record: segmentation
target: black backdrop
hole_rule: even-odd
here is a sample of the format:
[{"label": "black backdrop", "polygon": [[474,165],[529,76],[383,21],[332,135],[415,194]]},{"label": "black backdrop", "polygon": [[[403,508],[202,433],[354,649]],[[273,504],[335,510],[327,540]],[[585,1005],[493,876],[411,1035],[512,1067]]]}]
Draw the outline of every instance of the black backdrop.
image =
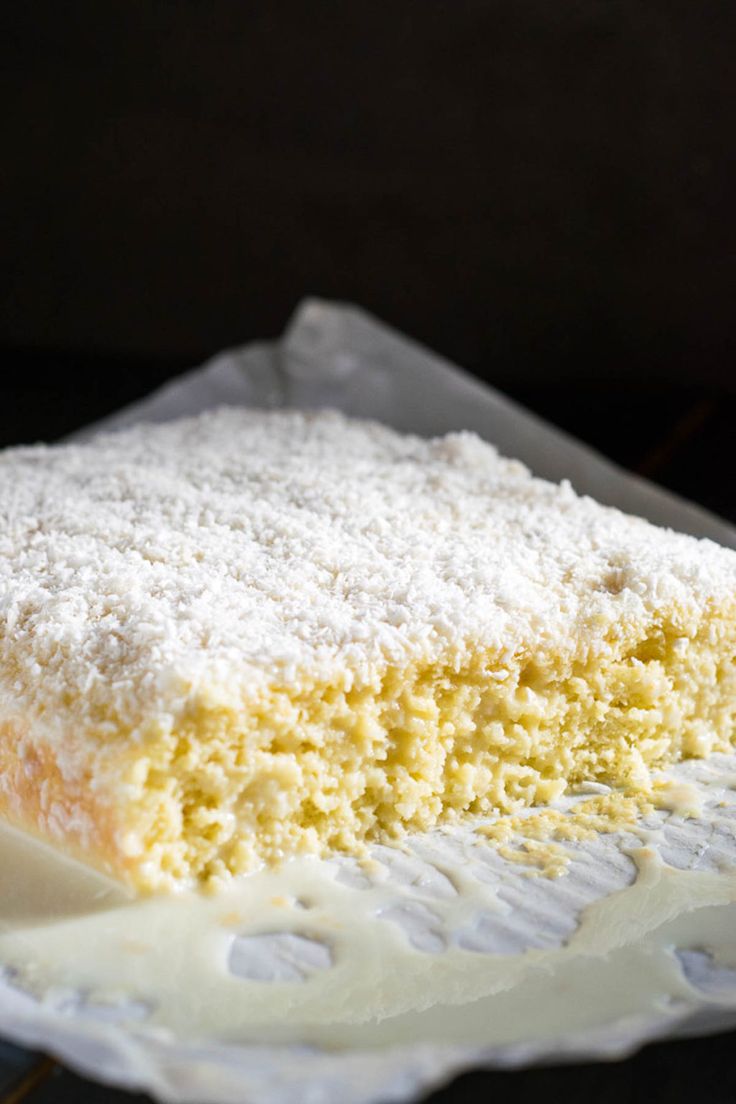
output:
[{"label": "black backdrop", "polygon": [[6,347],[117,353],[151,362],[192,362],[218,347],[279,330],[298,298],[307,292],[354,299],[480,373],[500,381],[709,381],[735,387],[733,301],[736,279],[734,163],[736,5],[730,0],[385,0],[300,3],[290,0],[28,0],[2,6],[3,111],[0,342]]}]

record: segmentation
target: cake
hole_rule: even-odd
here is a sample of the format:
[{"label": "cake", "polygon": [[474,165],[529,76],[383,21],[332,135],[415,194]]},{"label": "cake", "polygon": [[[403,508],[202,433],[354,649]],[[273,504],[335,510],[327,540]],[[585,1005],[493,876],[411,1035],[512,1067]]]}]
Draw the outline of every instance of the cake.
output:
[{"label": "cake", "polygon": [[229,408],[162,425],[144,425],[82,444],[12,448],[0,455],[0,816],[143,891],[221,880],[297,853],[358,852],[367,844],[475,816],[551,802],[576,783],[598,781],[628,791],[647,791],[655,770],[680,759],[732,749],[736,708],[736,552],[653,526],[538,478],[469,432],[427,440],[331,412],[259,411]]}]

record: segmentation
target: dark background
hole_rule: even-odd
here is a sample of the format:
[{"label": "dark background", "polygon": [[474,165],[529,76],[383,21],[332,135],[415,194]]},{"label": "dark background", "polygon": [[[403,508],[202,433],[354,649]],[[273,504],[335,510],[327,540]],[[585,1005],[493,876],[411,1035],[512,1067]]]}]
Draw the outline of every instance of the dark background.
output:
[{"label": "dark background", "polygon": [[4,5],[0,25],[3,53],[2,242],[0,339],[7,347],[120,355],[158,364],[192,363],[222,346],[278,332],[298,298],[308,292],[354,300],[461,363],[500,382],[596,380],[603,382],[713,383],[735,388],[736,174],[734,50],[736,7],[731,0],[387,0],[320,2],[224,0],[27,0]]},{"label": "dark background", "polygon": [[[734,294],[736,290],[736,4],[731,0],[502,0],[381,0],[308,3],[236,0],[35,0],[3,6],[0,16],[2,144],[0,148],[0,444],[56,437],[136,397],[226,345],[278,334],[300,297],[310,293],[356,301],[617,458],[736,520]],[[438,1101],[485,1100],[492,1094],[627,1102],[736,1101],[732,1035],[655,1047],[622,1064],[464,1077]],[[20,1095],[36,1103],[113,1101],[118,1096],[14,1051],[0,1055],[0,1089],[27,1077]]]}]

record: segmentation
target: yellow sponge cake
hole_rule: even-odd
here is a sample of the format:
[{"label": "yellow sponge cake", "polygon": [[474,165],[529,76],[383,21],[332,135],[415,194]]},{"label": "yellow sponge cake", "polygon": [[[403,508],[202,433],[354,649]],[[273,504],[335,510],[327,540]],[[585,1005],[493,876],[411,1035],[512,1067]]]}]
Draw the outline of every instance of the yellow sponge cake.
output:
[{"label": "yellow sponge cake", "polygon": [[363,844],[467,817],[551,800],[577,781],[597,780],[630,790],[648,790],[653,770],[676,760],[732,748],[736,713],[736,552],[666,531],[539,479],[470,433],[425,440],[336,414],[225,409],[194,418],[97,437],[88,444],[15,448],[0,455],[0,812],[4,818],[142,889],[170,888],[240,872],[300,851],[357,850]]}]

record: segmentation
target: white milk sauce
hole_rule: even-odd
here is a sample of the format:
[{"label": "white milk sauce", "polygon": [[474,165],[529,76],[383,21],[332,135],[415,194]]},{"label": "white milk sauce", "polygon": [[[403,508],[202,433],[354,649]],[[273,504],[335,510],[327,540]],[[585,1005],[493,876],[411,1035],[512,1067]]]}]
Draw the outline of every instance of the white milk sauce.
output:
[{"label": "white milk sauce", "polygon": [[10,829],[0,829],[0,963],[11,982],[71,1016],[108,1015],[138,1031],[153,1030],[181,1040],[312,1044],[329,1049],[381,1047],[420,1041],[493,1045],[557,1038],[642,1016],[673,1020],[704,1002],[736,1008],[736,797],[731,787],[734,775],[694,766],[689,779],[675,779],[657,814],[627,833],[602,835],[592,843],[567,844],[571,857],[568,871],[553,881],[500,858],[492,843],[466,830],[434,834],[399,848],[376,847],[371,860],[302,858],[240,879],[219,893],[133,899],[113,882]]}]

